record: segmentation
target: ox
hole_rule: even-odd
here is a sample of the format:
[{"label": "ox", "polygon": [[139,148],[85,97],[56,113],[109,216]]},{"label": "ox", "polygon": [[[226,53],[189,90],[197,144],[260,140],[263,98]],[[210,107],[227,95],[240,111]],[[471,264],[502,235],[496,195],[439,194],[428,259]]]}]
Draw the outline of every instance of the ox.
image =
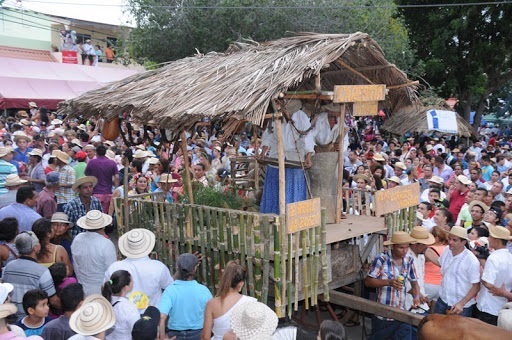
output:
[{"label": "ox", "polygon": [[502,308],[499,313],[498,318],[498,327],[508,330],[508,331],[512,331],[512,302],[507,302]]},{"label": "ox", "polygon": [[485,323],[477,319],[464,317],[457,315],[450,315],[430,314],[421,321],[418,327],[418,339],[423,340],[491,340],[512,339],[512,332]]}]

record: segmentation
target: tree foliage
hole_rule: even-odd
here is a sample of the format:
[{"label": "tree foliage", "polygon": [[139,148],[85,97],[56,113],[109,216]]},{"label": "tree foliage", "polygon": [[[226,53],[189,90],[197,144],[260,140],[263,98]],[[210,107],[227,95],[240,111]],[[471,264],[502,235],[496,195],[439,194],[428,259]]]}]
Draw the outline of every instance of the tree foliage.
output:
[{"label": "tree foliage", "polygon": [[350,33],[358,31],[369,33],[382,47],[388,60],[406,69],[412,62],[413,54],[409,48],[407,32],[401,19],[396,16],[397,10],[393,0],[285,0],[281,1],[265,0],[254,1],[242,0],[129,0],[129,10],[136,20],[137,28],[133,30],[127,43],[131,57],[139,61],[148,59],[158,63],[174,60],[199,53],[207,53],[211,51],[224,51],[232,42],[247,39],[258,41],[272,40],[283,37],[289,32]]},{"label": "tree foliage", "polygon": [[[417,53],[417,57],[425,62],[427,72],[424,76],[425,80],[439,92],[445,98],[455,95],[459,100],[458,110],[469,121],[470,111],[476,111],[475,120],[475,127],[480,124],[482,114],[487,108],[488,100],[493,93],[501,90],[512,78],[512,26],[509,21],[512,14],[512,3],[506,4],[472,5],[468,6],[412,7],[404,8],[403,13],[413,46]],[[396,0],[400,4],[428,5],[439,4],[439,0]],[[488,0],[479,2],[492,2]]]}]

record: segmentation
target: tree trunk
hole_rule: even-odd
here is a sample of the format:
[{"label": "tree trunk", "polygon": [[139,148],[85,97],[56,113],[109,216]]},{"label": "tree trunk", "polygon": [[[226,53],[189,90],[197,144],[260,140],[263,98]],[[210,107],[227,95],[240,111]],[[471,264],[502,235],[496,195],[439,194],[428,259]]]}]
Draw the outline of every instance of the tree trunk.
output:
[{"label": "tree trunk", "polygon": [[479,102],[476,110],[475,113],[473,125],[474,128],[477,132],[481,122],[483,113],[486,107],[487,98],[485,97],[483,97]]}]

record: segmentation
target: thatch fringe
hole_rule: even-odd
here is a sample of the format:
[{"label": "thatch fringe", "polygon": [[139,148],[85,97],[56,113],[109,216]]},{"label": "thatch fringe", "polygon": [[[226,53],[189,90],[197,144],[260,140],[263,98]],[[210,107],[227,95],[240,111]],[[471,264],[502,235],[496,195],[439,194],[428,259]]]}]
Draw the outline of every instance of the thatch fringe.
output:
[{"label": "thatch fringe", "polygon": [[[60,112],[73,116],[80,114],[86,118],[99,115],[108,119],[124,112],[130,113],[134,119],[144,123],[153,119],[159,126],[177,131],[190,127],[204,118],[212,120],[225,118],[234,115],[258,125],[262,124],[271,100],[278,98],[279,94],[288,91],[314,89],[314,75],[321,72],[322,90],[332,92],[334,85],[368,84],[367,80],[343,67],[337,60],[341,60],[368,78],[375,84],[385,84],[390,86],[407,84],[411,82],[404,73],[386,61],[379,45],[365,33],[358,32],[353,34],[328,34],[302,33],[296,36],[258,44],[233,44],[226,53],[211,53],[170,62],[162,68],[132,76],[97,90],[91,91],[61,104]],[[395,109],[418,103],[414,84],[389,90],[387,104]]]}]

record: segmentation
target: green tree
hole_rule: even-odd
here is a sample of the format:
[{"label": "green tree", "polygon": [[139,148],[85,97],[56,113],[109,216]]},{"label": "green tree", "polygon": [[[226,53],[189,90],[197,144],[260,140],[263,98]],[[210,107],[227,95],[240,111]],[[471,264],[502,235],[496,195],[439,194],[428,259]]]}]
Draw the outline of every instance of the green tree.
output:
[{"label": "green tree", "polygon": [[[512,26],[509,21],[512,14],[512,3],[498,4],[459,6],[407,7],[402,9],[405,21],[409,32],[412,45],[417,52],[417,57],[425,62],[427,72],[424,76],[425,80],[444,97],[456,96],[459,100],[458,110],[468,122],[471,111],[476,111],[474,126],[480,125],[482,114],[486,111],[488,100],[493,93],[501,90],[512,78]],[[399,5],[425,5],[440,4],[439,0],[396,0]],[[461,3],[454,0],[447,3]],[[489,0],[479,2],[492,2]]]},{"label": "green tree", "polygon": [[397,17],[397,8],[392,0],[285,0],[281,1],[269,0],[250,1],[246,0],[129,0],[129,10],[135,19],[137,27],[132,32],[127,43],[131,57],[139,61],[146,59],[159,63],[178,59],[199,53],[207,53],[211,51],[224,51],[232,42],[247,39],[258,41],[272,40],[286,36],[287,32],[349,33],[359,31],[369,33],[382,47],[388,60],[407,70],[412,63],[413,57],[408,41],[408,35],[401,18]]}]

